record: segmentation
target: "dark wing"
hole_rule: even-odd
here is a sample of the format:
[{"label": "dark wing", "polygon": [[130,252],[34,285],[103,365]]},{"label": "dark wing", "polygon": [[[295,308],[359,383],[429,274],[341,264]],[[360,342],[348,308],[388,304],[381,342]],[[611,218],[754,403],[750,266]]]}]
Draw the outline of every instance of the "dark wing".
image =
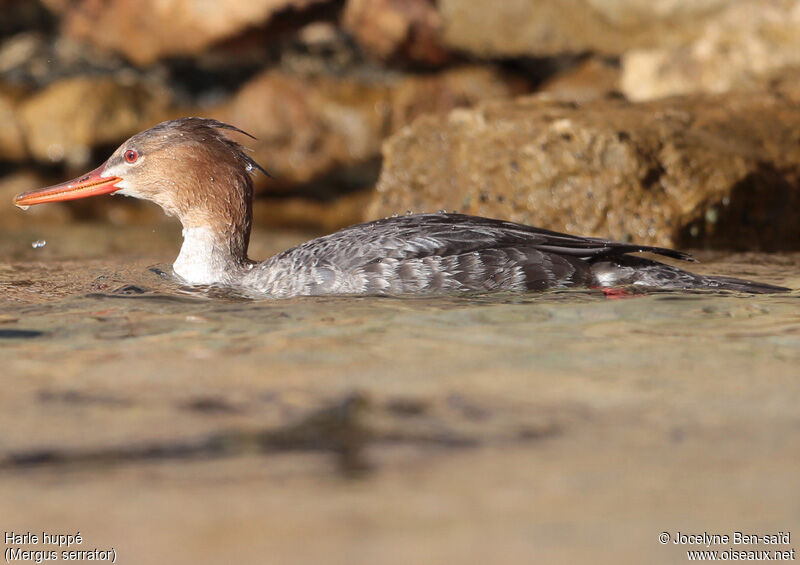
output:
[{"label": "dark wing", "polygon": [[314,295],[383,295],[539,290],[593,286],[634,285],[651,288],[732,290],[751,293],[780,292],[790,289],[730,278],[697,275],[648,259],[625,255],[636,252],[649,252],[677,259],[694,261],[688,254],[664,248],[616,242],[598,238],[580,237],[509,222],[465,215],[440,213],[396,217],[355,225],[290,249],[250,268],[243,278],[243,287],[275,298]]},{"label": "dark wing", "polygon": [[294,247],[254,267],[247,276],[249,286],[276,297],[333,294],[405,294],[507,290],[538,290],[590,285],[594,283],[590,263],[602,258],[611,258],[632,252],[647,251],[681,259],[690,259],[688,255],[667,249],[619,243],[596,238],[577,237],[509,222],[465,215],[440,213],[394,217],[356,225]]},{"label": "dark wing", "polygon": [[533,227],[522,224],[487,218],[459,214],[439,213],[391,217],[351,226],[329,235],[316,239],[284,252],[279,257],[300,252],[322,257],[342,267],[360,265],[376,259],[389,258],[402,260],[438,256],[443,257],[487,249],[527,248],[591,261],[636,252],[648,252],[682,260],[695,261],[688,254],[665,248],[616,242],[599,238],[576,236]]}]

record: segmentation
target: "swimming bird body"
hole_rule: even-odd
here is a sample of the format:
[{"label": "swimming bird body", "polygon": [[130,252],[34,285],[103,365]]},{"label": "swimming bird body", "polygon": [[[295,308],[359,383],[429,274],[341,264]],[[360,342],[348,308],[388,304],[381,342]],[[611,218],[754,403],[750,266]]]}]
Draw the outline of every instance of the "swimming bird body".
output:
[{"label": "swimming bird body", "polygon": [[780,287],[725,277],[702,276],[629,253],[648,252],[683,260],[692,260],[686,253],[667,249],[564,234],[516,223],[459,214],[411,214],[355,225],[296,246],[258,264],[246,257],[252,219],[252,173],[261,169],[238,145],[223,134],[221,130],[243,131],[218,121],[199,118],[185,118],[160,124],[129,139],[112,154],[108,161],[90,173],[72,181],[18,195],[14,204],[22,206],[116,192],[153,201],[182,222],[184,241],[173,267],[176,275],[188,284],[218,284],[238,287],[254,295],[277,298],[323,295],[408,295],[500,291],[538,291],[561,288],[638,286],[653,289],[718,289],[757,293],[788,290]]}]

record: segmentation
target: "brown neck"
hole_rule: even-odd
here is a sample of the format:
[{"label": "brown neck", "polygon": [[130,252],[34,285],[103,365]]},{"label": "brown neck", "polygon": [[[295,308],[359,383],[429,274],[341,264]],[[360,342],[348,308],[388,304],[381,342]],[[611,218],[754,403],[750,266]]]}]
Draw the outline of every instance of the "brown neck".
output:
[{"label": "brown neck", "polygon": [[175,211],[183,226],[184,241],[179,256],[173,266],[176,274],[188,282],[194,284],[235,283],[241,272],[251,264],[247,256],[252,220],[252,179],[248,173],[237,167],[220,177],[198,171],[198,180],[206,181],[202,189],[187,192]]}]

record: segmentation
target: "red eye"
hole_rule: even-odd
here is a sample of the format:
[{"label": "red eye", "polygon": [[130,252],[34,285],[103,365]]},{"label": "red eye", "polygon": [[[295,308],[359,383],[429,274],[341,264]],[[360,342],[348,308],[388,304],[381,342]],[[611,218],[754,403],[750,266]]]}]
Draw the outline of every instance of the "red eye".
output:
[{"label": "red eye", "polygon": [[130,149],[126,151],[125,150],[124,156],[125,160],[129,163],[133,163],[137,160],[139,156],[137,151]]}]

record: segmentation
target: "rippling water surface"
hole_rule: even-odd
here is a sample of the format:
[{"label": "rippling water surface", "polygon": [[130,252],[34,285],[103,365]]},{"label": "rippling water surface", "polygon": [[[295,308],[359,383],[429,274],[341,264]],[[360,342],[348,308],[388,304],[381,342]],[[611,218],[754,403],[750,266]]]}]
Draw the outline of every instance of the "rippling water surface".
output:
[{"label": "rippling water surface", "polygon": [[[334,548],[359,532],[357,514],[376,535],[374,551],[402,562],[417,555],[402,542],[434,525],[451,529],[429,543],[468,562],[500,552],[510,561],[524,561],[533,547],[546,548],[554,531],[561,541],[612,536],[615,523],[636,533],[633,543],[610,542],[609,555],[674,563],[677,553],[658,547],[655,535],[669,527],[789,527],[799,509],[786,502],[799,495],[792,455],[798,452],[800,373],[800,292],[757,296],[722,293],[660,293],[613,300],[593,291],[434,298],[310,298],[276,301],[243,299],[219,289],[200,291],[183,288],[163,275],[178,247],[177,231],[75,226],[0,236],[0,351],[3,367],[0,424],[0,455],[6,459],[8,500],[45,489],[66,503],[87,491],[97,505],[110,492],[136,507],[128,492],[141,489],[206,516],[184,482],[190,453],[221,463],[189,466],[204,490],[228,479],[226,499],[210,494],[209,505],[239,497],[260,499],[264,511],[226,507],[222,514],[186,524],[187,536],[219,522],[235,537],[234,523],[248,519],[275,530],[264,543],[285,557],[316,559],[315,549],[281,543],[313,532]],[[251,434],[282,434],[330,409],[348,412],[353,397],[370,407],[356,427],[367,447],[359,455],[357,483],[370,501],[353,507],[355,493],[319,477],[320,464],[298,459],[263,460]],[[697,270],[800,288],[800,254],[727,254],[705,255]],[[144,528],[134,509],[107,523],[82,515],[98,536],[114,537],[123,528]],[[316,517],[281,506],[289,522],[278,521],[276,480],[305,505],[325,501]],[[303,239],[297,235],[257,234],[252,255],[263,257]],[[22,514],[30,522],[57,519],[55,505],[44,499]],[[51,475],[71,460],[89,469],[53,486]],[[286,440],[292,454],[328,444],[312,432],[296,445]],[[134,474],[92,474],[97,460]],[[604,559],[577,543],[572,557]],[[461,553],[462,542],[481,534],[473,553]],[[33,478],[13,471],[22,463],[35,467]],[[128,554],[147,557],[145,546],[132,546]],[[226,437],[235,448],[217,449],[222,434]],[[145,461],[164,458],[156,471]],[[685,517],[690,503],[700,519]],[[374,500],[392,501],[389,513]],[[351,454],[339,444],[331,450]]]},{"label": "rippling water surface", "polygon": [[[209,355],[242,357],[243,347],[251,354],[262,349],[277,363],[336,363],[345,360],[362,370],[393,375],[401,367],[520,369],[530,368],[604,373],[611,366],[616,373],[677,369],[691,363],[710,369],[737,363],[766,363],[779,369],[786,360],[797,360],[800,331],[800,293],[760,296],[725,293],[659,293],[614,301],[595,291],[578,291],[434,298],[307,298],[277,301],[243,299],[223,289],[191,289],[178,285],[167,276],[170,255],[178,249],[172,233],[147,234],[133,228],[112,240],[103,228],[84,228],[46,237],[53,243],[46,249],[31,248],[23,236],[1,242],[0,248],[13,249],[10,260],[0,263],[2,334],[15,351],[34,346],[41,354],[56,350],[63,360],[80,364],[80,356],[109,349],[141,349],[153,356],[209,348]],[[800,288],[799,255],[720,254],[695,267],[705,272],[740,276]],[[265,236],[256,247],[271,252],[271,239]],[[282,236],[275,243],[290,245],[293,236]],[[142,258],[142,248],[156,256]],[[90,241],[81,248],[74,240]],[[69,247],[57,243],[72,240]]]}]

